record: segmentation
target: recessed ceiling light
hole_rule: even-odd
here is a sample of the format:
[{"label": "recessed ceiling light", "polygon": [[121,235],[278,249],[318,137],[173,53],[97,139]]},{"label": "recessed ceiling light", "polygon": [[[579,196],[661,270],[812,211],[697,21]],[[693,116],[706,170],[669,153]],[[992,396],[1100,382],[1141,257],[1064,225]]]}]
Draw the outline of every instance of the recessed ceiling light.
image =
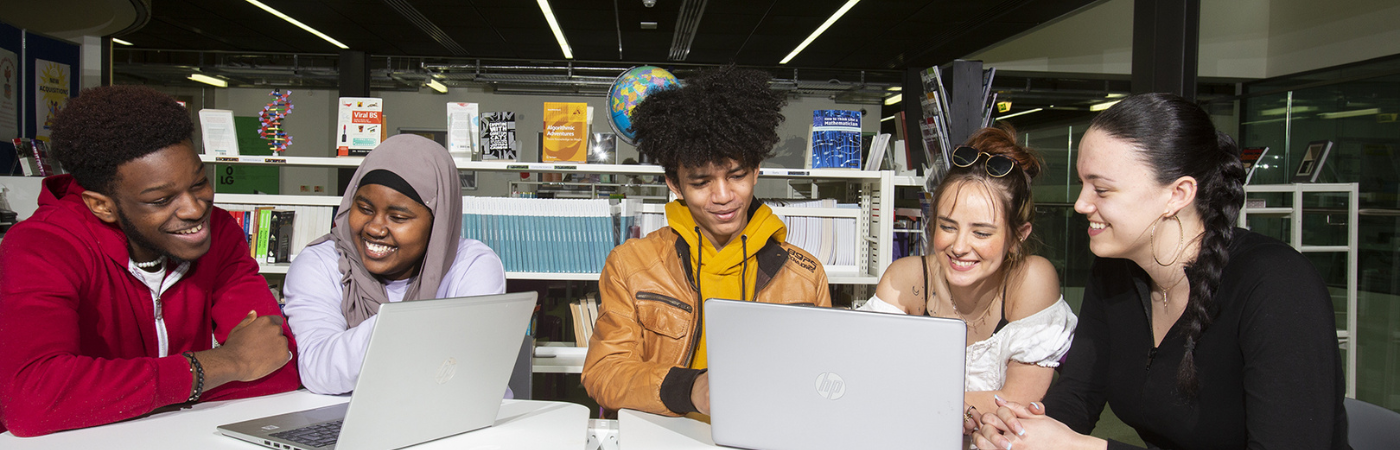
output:
[{"label": "recessed ceiling light", "polygon": [[640,28],[646,30],[654,30],[658,28],[657,22],[651,21],[644,21],[640,23]]},{"label": "recessed ceiling light", "polygon": [[547,21],[550,28],[559,44],[566,59],[573,59],[571,49],[563,33],[559,26],[556,18],[552,11],[548,0],[538,0],[538,3]]},{"label": "recessed ceiling light", "polygon": [[1102,111],[1108,109],[1122,100],[1114,100],[1116,101],[1104,102],[1096,104],[1090,106],[1089,110],[1093,112]]},{"label": "recessed ceiling light", "polygon": [[325,34],[290,17],[275,9],[256,0],[246,0],[251,4],[260,8],[267,12],[292,24],[321,38],[327,41],[341,49],[349,49],[349,47]]},{"label": "recessed ceiling light", "polygon": [[227,87],[228,83],[222,79],[196,73],[189,76],[188,79],[218,87]]},{"label": "recessed ceiling light", "polygon": [[448,92],[448,88],[444,85],[433,78],[429,78],[427,81],[426,86],[440,93],[444,93],[444,94]]},{"label": "recessed ceiling light", "polygon": [[805,48],[837,20],[855,5],[860,0],[849,0],[790,53],[778,63],[781,64],[786,64]]},{"label": "recessed ceiling light", "polygon": [[1033,113],[1038,112],[1043,110],[1043,108],[1036,108],[1025,111],[1015,113],[996,117],[993,119],[998,121],[1001,120],[1019,116]]}]

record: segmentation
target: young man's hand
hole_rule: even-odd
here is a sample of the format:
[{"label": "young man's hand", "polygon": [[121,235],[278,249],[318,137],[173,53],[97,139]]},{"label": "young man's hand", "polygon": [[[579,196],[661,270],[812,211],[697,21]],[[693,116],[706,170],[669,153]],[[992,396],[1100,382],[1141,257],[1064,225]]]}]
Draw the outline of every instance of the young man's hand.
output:
[{"label": "young man's hand", "polygon": [[254,381],[262,378],[279,369],[290,361],[292,354],[288,349],[288,340],[282,333],[282,316],[266,316],[258,317],[256,311],[250,311],[248,316],[232,329],[226,342],[218,348],[195,353],[205,372],[204,390],[208,390],[231,381]]},{"label": "young man's hand", "polygon": [[698,412],[705,415],[709,415],[710,411],[709,396],[708,371],[699,375],[696,379],[692,387],[691,400]]},{"label": "young man's hand", "polygon": [[269,375],[290,361],[291,354],[288,348],[288,340],[282,333],[282,316],[266,316],[258,317],[254,310],[250,314],[231,331],[226,343],[221,348],[230,352],[240,367],[238,381],[253,381]]}]

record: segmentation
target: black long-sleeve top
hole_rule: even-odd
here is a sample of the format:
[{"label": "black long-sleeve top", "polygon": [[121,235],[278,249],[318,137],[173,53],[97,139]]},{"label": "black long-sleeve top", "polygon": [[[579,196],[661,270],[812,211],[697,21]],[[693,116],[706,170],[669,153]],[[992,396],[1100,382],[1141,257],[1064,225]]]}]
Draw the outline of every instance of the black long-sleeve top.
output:
[{"label": "black long-sleeve top", "polygon": [[[1093,429],[1107,401],[1120,419],[1135,429],[1149,447],[1195,449],[1347,449],[1347,421],[1342,402],[1345,390],[1331,298],[1325,285],[1310,262],[1286,243],[1238,228],[1229,247],[1230,257],[1215,295],[1216,318],[1199,338],[1195,353],[1199,394],[1187,399],[1178,388],[1177,373],[1186,345],[1180,320],[1168,331],[1159,347],[1154,349],[1151,319],[1150,278],[1131,260],[1100,258],[1094,263],[1084,297],[1075,338],[1057,383],[1048,391],[1044,402],[1049,415],[1085,435]],[[1109,448],[1133,448],[1112,441]]]}]

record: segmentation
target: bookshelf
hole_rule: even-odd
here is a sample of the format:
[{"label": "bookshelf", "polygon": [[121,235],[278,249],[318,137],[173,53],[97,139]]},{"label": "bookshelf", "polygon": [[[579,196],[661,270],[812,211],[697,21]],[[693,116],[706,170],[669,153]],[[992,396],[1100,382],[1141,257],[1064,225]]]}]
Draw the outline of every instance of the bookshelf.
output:
[{"label": "bookshelf", "polygon": [[[784,216],[803,216],[857,219],[856,265],[850,266],[825,266],[831,284],[872,286],[878,283],[880,275],[892,260],[891,246],[894,204],[891,196],[884,196],[885,192],[893,192],[894,186],[921,186],[923,181],[921,177],[895,176],[893,171],[864,171],[848,169],[811,169],[759,168],[760,178],[836,181],[846,182],[856,186],[860,209],[802,208],[774,207],[775,213]],[[663,168],[652,165],[638,165],[472,161],[466,158],[453,158],[459,170],[522,172],[546,172],[631,175],[664,175]],[[207,163],[270,166],[345,168],[358,167],[364,157],[227,156],[200,155],[201,160]],[[301,206],[339,206],[340,196],[220,194],[215,197],[216,204],[251,204]],[[598,273],[507,272],[506,279],[596,281]],[[265,274],[285,274],[288,264],[264,264],[260,271]],[[662,204],[644,204],[641,212],[664,212]]]},{"label": "bookshelf", "polygon": [[[1288,236],[1273,236],[1288,243],[1301,253],[1344,253],[1346,266],[1345,309],[1345,329],[1337,329],[1337,337],[1346,357],[1345,365],[1346,397],[1356,398],[1356,388],[1358,347],[1357,343],[1358,263],[1359,192],[1357,183],[1320,183],[1316,184],[1286,184],[1245,186],[1246,206],[1252,200],[1257,200],[1259,195],[1278,194],[1287,198],[1288,206],[1245,207],[1241,209],[1238,220],[1239,227],[1251,228],[1249,217],[1264,217],[1287,220]],[[1304,207],[1306,194],[1340,196],[1346,197],[1345,224],[1336,228],[1345,231],[1345,245],[1319,245],[1309,244],[1304,241],[1304,216],[1336,214],[1333,212]],[[1331,222],[1329,215],[1327,223],[1331,225],[1341,225]]]}]

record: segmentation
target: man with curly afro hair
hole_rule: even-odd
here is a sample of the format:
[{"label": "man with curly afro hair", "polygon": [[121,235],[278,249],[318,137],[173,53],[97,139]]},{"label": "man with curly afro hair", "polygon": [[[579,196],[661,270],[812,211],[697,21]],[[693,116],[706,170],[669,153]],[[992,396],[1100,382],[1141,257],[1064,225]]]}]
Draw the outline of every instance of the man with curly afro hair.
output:
[{"label": "man with curly afro hair", "polygon": [[600,277],[601,305],[582,375],[583,385],[599,404],[609,410],[627,408],[665,415],[709,415],[709,395],[705,338],[701,323],[703,298],[720,298],[771,303],[800,303],[830,306],[828,283],[823,267],[808,253],[785,242],[786,227],[771,209],[753,196],[760,164],[780,140],[775,129],[783,120],[784,94],[770,89],[768,73],[729,66],[707,71],[686,80],[685,86],[652,94],[635,108],[633,121],[639,152],[664,167],[667,185],[678,199],[666,205],[667,227],[621,245],[610,254]]},{"label": "man with curly afro hair", "polygon": [[295,363],[288,364],[296,347],[264,279],[259,274],[242,231],[228,213],[213,206],[213,187],[203,164],[191,144],[191,113],[169,96],[146,87],[110,86],[85,90],[58,114],[52,127],[52,148],[70,174],[45,178],[35,214],[11,228],[0,247],[0,399],[0,429],[21,437],[123,421],[171,404],[249,397],[293,390],[300,385]]}]

